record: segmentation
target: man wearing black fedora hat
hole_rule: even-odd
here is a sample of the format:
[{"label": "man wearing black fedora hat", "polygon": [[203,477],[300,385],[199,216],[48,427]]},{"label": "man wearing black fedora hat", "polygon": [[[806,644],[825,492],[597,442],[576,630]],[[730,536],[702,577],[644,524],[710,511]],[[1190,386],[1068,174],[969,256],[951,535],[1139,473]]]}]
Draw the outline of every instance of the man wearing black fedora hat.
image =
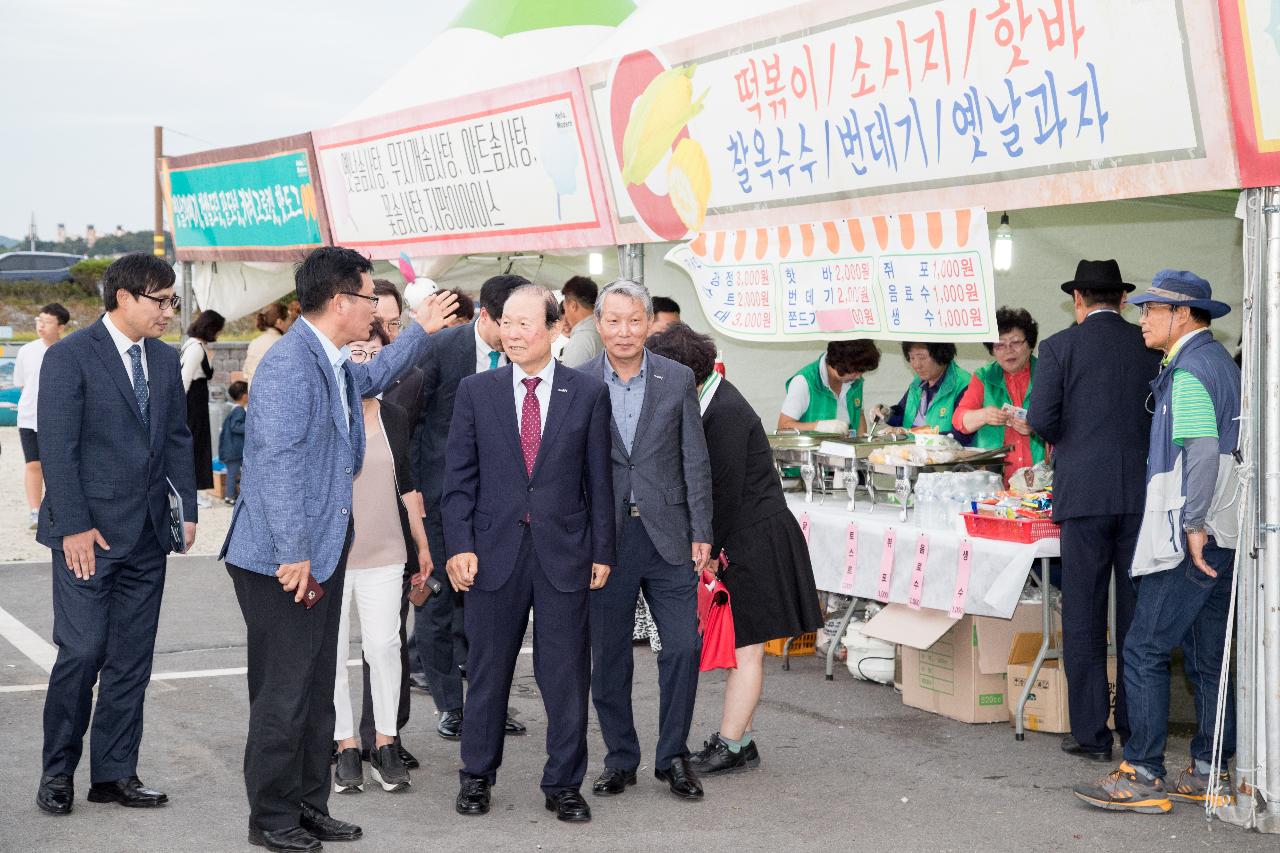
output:
[{"label": "man wearing black fedora hat", "polygon": [[[1132,575],[1141,578],[1134,617],[1122,662],[1131,728],[1120,767],[1094,783],[1074,787],[1075,796],[1099,808],[1156,813],[1169,812],[1172,799],[1215,806],[1230,804],[1233,790],[1225,767],[1235,753],[1235,707],[1229,673],[1223,672],[1223,641],[1230,616],[1234,560],[1239,531],[1235,504],[1239,485],[1235,456],[1238,447],[1241,404],[1240,371],[1225,348],[1213,338],[1209,323],[1231,311],[1228,305],[1212,298],[1210,283],[1189,271],[1161,270],[1149,289],[1131,301],[1142,306],[1142,332],[1147,345],[1166,353],[1150,397],[1152,416],[1143,521],[1134,554]],[[1170,689],[1169,661],[1173,649],[1182,646],[1186,672],[1195,689],[1197,731],[1191,742],[1191,763],[1166,785],[1165,753]],[[1215,768],[1213,746],[1219,709],[1223,720],[1220,742],[1222,764]],[[1226,680],[1224,708],[1218,709],[1220,680]]]},{"label": "man wearing black fedora hat", "polygon": [[[1054,520],[1061,525],[1063,644],[1071,733],[1062,740],[1063,751],[1099,761],[1111,760],[1113,737],[1107,724],[1111,708],[1107,666],[1109,584],[1114,576],[1117,654],[1121,656],[1137,596],[1129,572],[1142,519],[1150,419],[1143,403],[1158,369],[1159,354],[1146,346],[1140,329],[1120,316],[1126,294],[1135,287],[1123,281],[1117,261],[1079,261],[1074,279],[1060,286],[1073,299],[1076,324],[1046,339],[1041,346],[1036,381],[1028,411],[1031,428],[1055,447]],[[1123,743],[1129,735],[1129,725],[1123,685],[1117,681],[1115,725]]]}]

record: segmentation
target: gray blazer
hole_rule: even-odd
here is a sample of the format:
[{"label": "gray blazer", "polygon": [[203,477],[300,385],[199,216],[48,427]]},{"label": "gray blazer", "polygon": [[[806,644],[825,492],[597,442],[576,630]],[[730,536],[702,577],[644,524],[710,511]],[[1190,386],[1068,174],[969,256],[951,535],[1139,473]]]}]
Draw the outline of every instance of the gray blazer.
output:
[{"label": "gray blazer", "polygon": [[[644,401],[631,451],[628,455],[615,421],[611,418],[613,477],[616,525],[619,537],[625,516],[624,501],[633,494],[646,530],[662,558],[673,565],[691,562],[691,542],[712,543],[711,473],[705,437],[692,371],[675,361],[649,352]],[[607,355],[603,352],[579,369],[595,379],[603,378]]]},{"label": "gray blazer", "polygon": [[325,582],[337,568],[351,517],[353,479],[362,465],[366,445],[360,399],[381,393],[413,365],[422,361],[430,349],[430,339],[416,323],[405,331],[370,364],[344,363],[349,419],[340,397],[337,381],[318,337],[301,321],[267,352],[254,375],[254,394],[248,407],[241,490],[220,558],[237,567],[263,574],[274,574],[281,564],[310,560],[310,572],[317,582]]}]

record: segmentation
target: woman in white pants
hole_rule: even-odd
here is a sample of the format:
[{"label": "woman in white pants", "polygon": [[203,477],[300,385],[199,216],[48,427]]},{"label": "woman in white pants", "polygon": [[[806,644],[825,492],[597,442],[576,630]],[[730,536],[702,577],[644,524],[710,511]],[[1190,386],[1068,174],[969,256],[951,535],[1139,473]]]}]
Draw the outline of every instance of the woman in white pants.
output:
[{"label": "woman in white pants", "polygon": [[[421,500],[412,482],[409,462],[412,425],[405,410],[377,399],[366,399],[362,405],[366,437],[364,463],[353,484],[354,533],[348,555],[338,641],[339,652],[334,695],[336,716],[335,739],[339,746],[334,791],[347,794],[363,790],[363,772],[353,716],[347,663],[352,601],[359,613],[363,657],[368,662],[375,731],[375,747],[369,750],[371,775],[387,791],[402,791],[410,785],[409,774],[397,746],[397,715],[401,682],[400,616],[405,566],[411,557],[419,568],[415,581],[431,573],[432,565],[422,519]],[[389,339],[379,321],[369,341],[350,344],[352,361],[363,362],[373,359]]]}]

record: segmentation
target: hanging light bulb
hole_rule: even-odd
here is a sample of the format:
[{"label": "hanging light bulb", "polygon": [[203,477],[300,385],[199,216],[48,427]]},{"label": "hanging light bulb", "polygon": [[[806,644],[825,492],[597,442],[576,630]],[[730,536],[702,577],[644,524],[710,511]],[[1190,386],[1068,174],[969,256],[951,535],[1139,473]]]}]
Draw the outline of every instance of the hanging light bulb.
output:
[{"label": "hanging light bulb", "polygon": [[590,252],[588,256],[589,270],[589,275],[602,275],[604,271],[603,254],[600,252]]},{"label": "hanging light bulb", "polygon": [[999,272],[1007,272],[1011,269],[1013,261],[1013,235],[1007,212],[1002,214],[999,227],[997,228],[994,240],[992,254],[993,268]]}]

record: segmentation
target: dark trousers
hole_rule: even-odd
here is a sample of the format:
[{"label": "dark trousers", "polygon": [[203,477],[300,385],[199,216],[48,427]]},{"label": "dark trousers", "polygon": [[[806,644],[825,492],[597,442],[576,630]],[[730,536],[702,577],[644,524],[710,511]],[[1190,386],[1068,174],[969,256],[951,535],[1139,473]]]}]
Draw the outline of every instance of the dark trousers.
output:
[{"label": "dark trousers", "polygon": [[239,495],[242,470],[242,460],[235,460],[229,461],[223,460],[226,467],[226,475],[224,493],[224,499],[236,500]]},{"label": "dark trousers", "polygon": [[309,610],[294,601],[294,592],[284,592],[277,578],[227,565],[247,628],[247,656],[250,715],[244,762],[245,783],[250,807],[250,825],[269,832],[297,826],[303,803],[327,815],[330,789],[330,757],[335,725],[334,686],[337,656],[337,637],[343,592],[346,548],[336,570],[322,585],[325,595]]},{"label": "dark trousers", "polygon": [[[1123,662],[1125,642],[1133,616],[1137,593],[1129,574],[1141,521],[1141,514],[1071,518],[1061,523],[1063,663],[1068,683],[1068,701],[1072,735],[1081,746],[1101,751],[1111,749],[1113,739],[1107,723],[1111,708],[1107,669],[1109,587],[1113,574],[1116,582],[1116,631],[1117,663]],[[1126,740],[1130,730],[1123,679],[1117,678],[1115,704],[1115,729]]]},{"label": "dark trousers", "polygon": [[638,767],[641,756],[632,709],[633,652],[632,637],[637,596],[642,590],[662,641],[658,661],[660,701],[655,769],[667,770],[675,757],[689,755],[687,743],[693,715],[699,673],[700,639],[697,630],[696,580],[691,563],[668,564],[656,550],[640,518],[628,517],[624,523],[618,547],[618,562],[603,589],[591,592],[592,697],[607,749],[605,767],[630,771]]},{"label": "dark trousers", "polygon": [[[145,691],[151,677],[154,645],[166,571],[166,559],[148,518],[131,553],[114,558],[97,555],[95,575],[82,581],[69,570],[62,550],[52,550],[53,638],[59,652],[50,675],[44,710],[43,775],[74,774],[82,753],[82,741],[92,718],[90,782],[110,782],[135,775],[142,732]],[[93,701],[94,682],[100,682],[95,708]]]},{"label": "dark trousers", "polygon": [[[1166,772],[1164,761],[1170,698],[1170,659],[1173,648],[1182,646],[1186,673],[1194,688],[1197,728],[1190,745],[1191,758],[1210,762],[1234,567],[1235,550],[1219,548],[1211,536],[1204,550],[1204,558],[1217,573],[1216,579],[1205,574],[1187,558],[1176,568],[1144,576],[1139,585],[1136,609],[1125,650],[1123,677],[1126,685],[1131,733],[1124,751],[1126,761],[1162,778]],[[1222,743],[1224,763],[1234,757],[1236,744],[1236,721],[1234,687],[1228,682]]]},{"label": "dark trousers", "polygon": [[[416,573],[416,563],[407,563],[403,577],[399,632],[401,665],[401,676],[397,715],[397,732],[402,732],[410,717],[409,668],[409,654],[406,633],[406,621],[409,609],[408,595],[411,577]],[[359,727],[359,734],[362,747],[367,750],[375,750],[375,730],[369,666],[362,653],[362,666],[363,694],[362,711]],[[397,733],[396,742],[400,743],[400,737]]]},{"label": "dark trousers", "polygon": [[[466,659],[466,646],[462,628],[462,595],[454,592],[447,578],[442,576],[443,589],[441,593],[432,595],[423,606],[415,608],[414,631],[418,665],[428,682],[437,710],[440,714],[463,709],[463,681],[459,667]],[[442,573],[445,562],[442,525],[440,515],[437,511],[428,513],[424,520],[433,563],[438,574]]]},{"label": "dark trousers", "polygon": [[466,695],[461,753],[463,767],[460,777],[479,776],[494,784],[503,753],[508,700],[515,667],[527,625],[530,606],[534,609],[533,669],[547,715],[546,761],[540,787],[546,793],[580,788],[587,766],[587,706],[589,679],[588,589],[562,593],[546,578],[526,528],[511,578],[496,592],[473,588],[466,593],[465,624],[470,641],[468,659],[469,690]]}]

